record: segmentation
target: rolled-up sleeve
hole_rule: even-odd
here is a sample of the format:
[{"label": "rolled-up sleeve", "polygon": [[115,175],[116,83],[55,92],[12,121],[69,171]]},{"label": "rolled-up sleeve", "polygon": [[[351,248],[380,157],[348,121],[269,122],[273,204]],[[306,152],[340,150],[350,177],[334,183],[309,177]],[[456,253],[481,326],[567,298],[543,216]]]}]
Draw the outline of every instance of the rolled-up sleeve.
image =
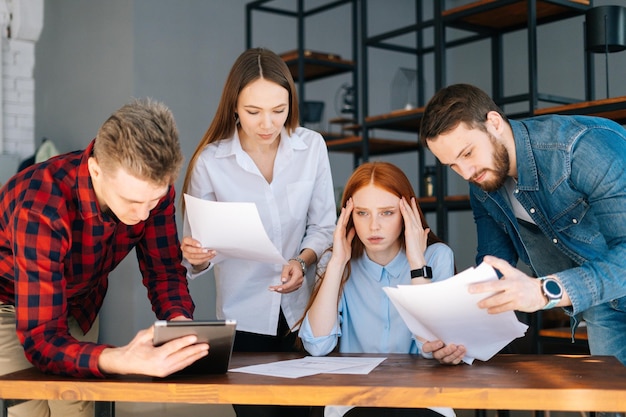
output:
[{"label": "rolled-up sleeve", "polygon": [[299,335],[307,352],[313,356],[323,356],[329,354],[337,345],[339,337],[341,337],[341,331],[339,325],[339,321],[336,322],[334,327],[328,335],[316,337],[313,334],[308,318],[308,313],[303,322],[299,331]]}]

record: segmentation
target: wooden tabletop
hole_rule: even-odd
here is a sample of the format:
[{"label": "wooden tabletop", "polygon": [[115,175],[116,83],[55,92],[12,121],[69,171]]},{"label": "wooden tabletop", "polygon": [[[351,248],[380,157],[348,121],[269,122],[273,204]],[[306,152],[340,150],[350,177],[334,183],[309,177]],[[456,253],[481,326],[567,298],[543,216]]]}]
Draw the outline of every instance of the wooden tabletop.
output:
[{"label": "wooden tabletop", "polygon": [[[220,404],[345,405],[403,407],[447,406],[462,409],[554,410],[571,411],[626,411],[626,368],[613,357],[538,355],[498,355],[487,362],[476,361],[473,365],[444,366],[435,361],[409,355],[384,355],[388,358],[368,375],[323,374],[295,379],[262,376],[233,372],[222,375],[157,379],[146,377],[115,377],[102,380],[65,378],[45,375],[33,369],[21,371],[0,377],[0,399],[75,399],[100,401],[167,402]],[[303,355],[277,354],[235,354],[230,368],[299,357]]]}]

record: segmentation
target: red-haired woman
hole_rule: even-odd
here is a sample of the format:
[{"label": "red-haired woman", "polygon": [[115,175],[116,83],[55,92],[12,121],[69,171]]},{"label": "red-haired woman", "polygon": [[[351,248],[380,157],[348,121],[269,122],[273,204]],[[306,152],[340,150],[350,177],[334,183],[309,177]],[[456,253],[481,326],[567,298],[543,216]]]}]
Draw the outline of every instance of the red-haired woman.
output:
[{"label": "red-haired woman", "polygon": [[[454,276],[454,259],[452,250],[431,232],[417,203],[410,183],[402,171],[394,165],[386,162],[369,162],[358,167],[347,182],[342,200],[342,208],[334,234],[334,241],[330,256],[317,283],[299,332],[304,347],[312,355],[327,355],[338,345],[340,353],[421,353],[447,364],[459,364],[465,354],[465,347],[451,344],[446,346],[440,341],[419,341],[410,331],[382,289],[382,287],[441,280]],[[447,415],[453,414],[453,410],[355,408],[348,411],[345,416],[438,416],[440,411]],[[346,411],[345,407],[326,407],[326,415],[339,416]]]}]

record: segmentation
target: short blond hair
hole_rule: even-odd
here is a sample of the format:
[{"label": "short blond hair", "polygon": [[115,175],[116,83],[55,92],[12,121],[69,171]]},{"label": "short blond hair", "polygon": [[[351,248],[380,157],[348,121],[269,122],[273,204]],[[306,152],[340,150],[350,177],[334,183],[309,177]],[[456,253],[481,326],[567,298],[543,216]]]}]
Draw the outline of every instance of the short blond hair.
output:
[{"label": "short blond hair", "polygon": [[162,103],[151,99],[135,99],[114,112],[104,123],[99,130],[95,141],[93,155],[103,169],[112,172],[121,167],[132,175],[158,185],[173,184],[179,173],[184,159],[179,141],[178,132],[174,118],[169,108]]}]

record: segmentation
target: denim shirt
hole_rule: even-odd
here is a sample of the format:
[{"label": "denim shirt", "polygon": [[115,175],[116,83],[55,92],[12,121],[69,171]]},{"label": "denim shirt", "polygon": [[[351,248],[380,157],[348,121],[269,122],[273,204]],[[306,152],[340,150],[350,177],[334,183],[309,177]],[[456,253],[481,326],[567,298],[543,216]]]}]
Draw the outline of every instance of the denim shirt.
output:
[{"label": "denim shirt", "polygon": [[[571,299],[572,307],[567,309],[568,314],[574,315],[588,308],[626,295],[626,129],[611,120],[585,116],[559,116],[551,115],[510,122],[515,140],[518,180],[514,195],[544,234],[561,252],[581,266],[556,273]],[[514,266],[519,259],[533,266],[519,234],[519,227],[508,201],[505,188],[489,193],[482,190],[474,184],[470,184],[470,199],[477,228],[478,244],[477,263],[481,262],[485,255],[493,255],[506,260]]]}]

